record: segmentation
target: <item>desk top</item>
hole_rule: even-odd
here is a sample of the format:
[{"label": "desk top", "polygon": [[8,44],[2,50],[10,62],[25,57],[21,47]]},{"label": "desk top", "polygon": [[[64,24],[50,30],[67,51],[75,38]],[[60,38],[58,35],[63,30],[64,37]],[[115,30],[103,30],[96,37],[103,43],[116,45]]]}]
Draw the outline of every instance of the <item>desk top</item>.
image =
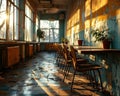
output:
[{"label": "desk top", "polygon": [[74,46],[75,49],[80,53],[97,53],[101,52],[99,53],[106,52],[104,53],[108,52],[110,53],[113,52],[117,52],[115,53],[120,52],[120,49],[108,49],[98,48],[94,46]]},{"label": "desk top", "polygon": [[99,48],[95,46],[72,46],[76,49],[102,49],[104,48]]}]

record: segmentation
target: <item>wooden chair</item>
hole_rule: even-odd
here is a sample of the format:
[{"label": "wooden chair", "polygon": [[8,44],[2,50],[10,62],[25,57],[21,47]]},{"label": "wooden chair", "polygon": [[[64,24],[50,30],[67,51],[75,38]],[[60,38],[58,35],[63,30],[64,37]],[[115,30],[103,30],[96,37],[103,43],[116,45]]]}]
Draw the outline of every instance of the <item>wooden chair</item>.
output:
[{"label": "wooden chair", "polygon": [[57,47],[57,57],[56,62],[57,62],[60,69],[64,72],[65,70],[66,65],[66,61],[65,52],[62,44],[59,44]]},{"label": "wooden chair", "polygon": [[[63,50],[62,48],[63,52],[63,55],[65,56],[63,56],[65,61],[64,74],[63,82],[65,79],[68,75],[70,71],[70,69],[72,66],[72,61],[71,52],[69,50],[67,45],[65,44],[62,45]],[[77,57],[77,62],[86,63],[87,62],[86,59],[80,58],[82,57]]]},{"label": "wooden chair", "polygon": [[[100,71],[101,68],[103,68],[98,65],[94,65],[87,63],[78,62],[76,56],[75,50],[72,45],[71,47],[70,45],[71,54],[72,60],[73,64],[72,62],[73,66],[73,70],[74,70],[71,86],[71,90],[72,92],[74,82],[75,76],[77,72],[88,72],[93,71],[94,72],[98,72],[98,75],[100,79],[100,85],[103,92],[102,81]],[[95,81],[96,79],[95,75],[94,77],[93,77]]]}]

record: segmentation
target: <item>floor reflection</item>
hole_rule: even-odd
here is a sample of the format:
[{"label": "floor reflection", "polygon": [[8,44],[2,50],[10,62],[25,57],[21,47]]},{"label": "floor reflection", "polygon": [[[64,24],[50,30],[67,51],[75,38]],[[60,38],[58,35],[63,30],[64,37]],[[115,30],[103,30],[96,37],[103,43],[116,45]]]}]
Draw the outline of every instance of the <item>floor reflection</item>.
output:
[{"label": "floor reflection", "polygon": [[[75,91],[71,93],[70,90],[71,78],[72,74],[70,74],[70,75],[65,82],[62,81],[63,77],[62,71],[61,73],[59,69],[59,68],[55,62],[55,55],[54,53],[42,52],[38,53],[38,54],[28,61],[16,65],[12,68],[10,69],[6,69],[5,72],[3,72],[1,76],[5,79],[1,81],[0,82],[0,96],[102,96],[104,95],[100,95],[100,93],[87,90],[73,90]],[[77,81],[79,81],[81,82],[82,80],[84,81],[87,79],[81,76],[81,81],[80,80],[80,76],[79,75]],[[81,86],[78,84],[74,87],[82,88],[84,86]],[[84,87],[88,87],[86,84]]]}]

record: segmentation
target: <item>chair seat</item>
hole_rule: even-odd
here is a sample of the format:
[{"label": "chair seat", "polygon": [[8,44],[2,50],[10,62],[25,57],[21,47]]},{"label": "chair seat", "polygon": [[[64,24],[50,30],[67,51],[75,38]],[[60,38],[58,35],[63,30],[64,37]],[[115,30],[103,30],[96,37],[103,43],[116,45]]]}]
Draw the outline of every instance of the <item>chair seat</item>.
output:
[{"label": "chair seat", "polygon": [[[87,60],[80,57],[77,57],[77,62],[81,62],[86,63],[87,61]],[[67,56],[69,62],[70,60],[72,63],[72,57],[68,54],[67,53],[68,58]]]},{"label": "chair seat", "polygon": [[86,59],[78,58],[77,61],[77,63],[87,63],[87,60]]},{"label": "chair seat", "polygon": [[79,71],[84,71],[97,70],[103,68],[97,65],[87,64],[80,64],[76,66],[76,70]]},{"label": "chair seat", "polygon": [[71,63],[73,61],[71,60],[67,60],[67,63]]}]

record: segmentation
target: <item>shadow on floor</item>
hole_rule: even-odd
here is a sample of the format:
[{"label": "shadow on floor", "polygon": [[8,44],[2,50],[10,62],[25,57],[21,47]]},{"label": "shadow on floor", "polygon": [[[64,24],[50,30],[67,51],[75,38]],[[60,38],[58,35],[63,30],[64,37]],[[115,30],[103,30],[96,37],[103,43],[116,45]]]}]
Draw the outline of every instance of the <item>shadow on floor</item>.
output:
[{"label": "shadow on floor", "polygon": [[[64,83],[62,80],[63,78],[63,74],[59,69],[55,61],[55,56],[54,52],[41,52],[39,53],[31,59],[23,63],[16,64],[13,68],[7,69],[1,74],[2,78],[2,79],[0,82],[0,96],[104,96],[99,94],[101,94],[101,93],[97,91],[83,90],[79,90],[75,89],[72,93],[70,90],[70,87],[72,74],[70,74],[68,78],[67,78]],[[93,89],[91,87],[85,84],[79,84],[80,82],[87,81],[85,77],[83,76],[78,76],[76,80],[77,84],[74,86],[77,88],[89,88]],[[107,96],[106,94],[105,96]]]}]

